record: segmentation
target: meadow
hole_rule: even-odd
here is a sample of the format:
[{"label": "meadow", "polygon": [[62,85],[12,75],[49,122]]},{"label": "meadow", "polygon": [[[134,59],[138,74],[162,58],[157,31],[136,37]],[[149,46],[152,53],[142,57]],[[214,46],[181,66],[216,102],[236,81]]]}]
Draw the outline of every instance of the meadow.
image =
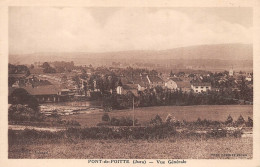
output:
[{"label": "meadow", "polygon": [[[92,159],[96,158],[109,159],[251,159],[253,156],[253,137],[238,137],[230,136],[217,138],[207,137],[185,137],[173,135],[162,139],[149,138],[149,139],[118,138],[98,139],[87,138],[83,139],[79,137],[64,135],[59,136],[58,131],[52,135],[47,131],[48,137],[39,132],[37,134],[43,137],[27,136],[19,135],[25,131],[11,131],[9,138],[8,157],[11,159],[60,159]],[[241,114],[246,121],[248,116],[253,118],[253,106],[249,105],[217,105],[201,106],[164,106],[154,107],[136,108],[134,112],[136,118],[141,125],[145,126],[158,114],[164,121],[169,113],[178,120],[185,120],[189,122],[195,121],[199,118],[214,121],[225,121],[230,114],[235,121]],[[73,120],[79,122],[82,127],[99,128],[94,126],[100,123],[104,112],[93,112],[88,114],[79,114],[75,115],[61,116],[62,120]],[[115,110],[108,113],[110,117],[120,118],[133,116],[133,111],[129,109],[127,110]],[[78,132],[73,130],[72,133],[77,136]],[[98,134],[103,134],[101,130]],[[29,134],[35,135],[35,132]],[[88,136],[89,133],[84,134]]]},{"label": "meadow", "polygon": [[41,139],[37,140],[28,140],[18,139],[13,143],[9,142],[9,152],[8,157],[12,159],[18,159],[22,158],[31,159],[67,159],[71,158],[76,159],[93,159],[97,158],[108,159],[251,159],[253,152],[253,138],[236,138],[230,137],[232,138],[206,139],[208,140],[192,139],[185,139],[179,140],[168,138],[170,139],[152,140],[127,140],[123,139],[115,140],[82,140],[78,139],[74,140],[67,140],[62,139],[58,140]]},{"label": "meadow", "polygon": [[[133,111],[135,116],[139,123],[144,126],[148,124],[152,118],[153,118],[158,114],[164,121],[169,113],[176,119],[181,121],[183,120],[191,122],[192,121],[196,121],[199,117],[201,120],[205,119],[213,121],[225,121],[230,114],[235,121],[241,114],[246,121],[248,117],[253,118],[253,105],[197,105],[195,106],[164,106],[152,107],[136,108],[134,111],[130,109],[122,110],[114,110],[108,113],[110,117],[120,118],[123,117],[133,117]],[[60,117],[65,120],[74,120],[78,122],[83,126],[95,126],[102,121],[101,119],[104,112],[93,112],[94,113],[64,116]]]}]

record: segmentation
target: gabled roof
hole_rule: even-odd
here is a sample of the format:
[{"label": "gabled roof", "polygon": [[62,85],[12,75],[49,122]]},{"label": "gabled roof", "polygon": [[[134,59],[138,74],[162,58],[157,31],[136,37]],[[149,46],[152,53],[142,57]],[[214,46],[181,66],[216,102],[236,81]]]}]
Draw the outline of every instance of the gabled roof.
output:
[{"label": "gabled roof", "polygon": [[191,88],[191,86],[190,82],[184,81],[176,81],[177,87],[180,88]]},{"label": "gabled roof", "polygon": [[153,75],[149,75],[148,77],[151,82],[163,82],[163,81],[160,77]]},{"label": "gabled roof", "polygon": [[176,81],[182,81],[182,79],[176,77],[172,77],[170,78],[169,79],[169,80]]},{"label": "gabled roof", "polygon": [[61,90],[59,88],[53,85],[45,85],[43,86],[39,86],[35,87],[29,86],[23,87],[29,94],[34,95],[54,95],[59,94],[57,93]]}]

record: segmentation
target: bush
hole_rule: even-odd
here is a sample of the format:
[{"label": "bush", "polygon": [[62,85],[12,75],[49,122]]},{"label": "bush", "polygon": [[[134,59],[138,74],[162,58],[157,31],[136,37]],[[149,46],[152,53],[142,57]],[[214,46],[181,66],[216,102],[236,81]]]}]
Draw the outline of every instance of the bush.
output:
[{"label": "bush", "polygon": [[44,116],[40,113],[39,112],[32,109],[25,105],[17,104],[15,105],[11,105],[8,110],[8,120],[11,121],[17,121],[21,122],[28,121],[42,121],[44,120]]},{"label": "bush", "polygon": [[119,126],[132,126],[133,124],[133,120],[129,117],[121,117],[121,119],[119,121]]},{"label": "bush", "polygon": [[110,121],[110,125],[115,126],[119,126],[120,120],[116,118],[112,117]]},{"label": "bush", "polygon": [[253,127],[253,119],[250,117],[248,117],[247,126],[249,127]]},{"label": "bush", "polygon": [[218,138],[222,137],[226,137],[227,135],[227,131],[223,129],[214,129],[209,132],[208,133],[209,137]]},{"label": "bush", "polygon": [[242,115],[241,114],[236,122],[237,125],[240,125],[245,124],[245,121]]},{"label": "bush", "polygon": [[104,113],[102,117],[102,121],[108,122],[109,120],[110,122],[110,118],[108,114],[106,113]]},{"label": "bush", "polygon": [[[129,117],[122,117],[119,119],[112,117],[110,121],[110,125],[113,126],[133,126],[133,119]],[[135,119],[134,125],[138,125],[138,121],[139,120]]]},{"label": "bush", "polygon": [[207,119],[201,120],[199,117],[198,119],[195,123],[195,125],[202,126],[208,126],[212,123],[208,120],[205,120]]},{"label": "bush", "polygon": [[162,121],[161,117],[157,114],[154,119],[153,118],[150,122],[151,125],[157,126],[162,125]]},{"label": "bush", "polygon": [[231,116],[230,114],[225,122],[225,124],[232,124],[233,122],[233,118]]},{"label": "bush", "polygon": [[73,126],[81,126],[80,123],[74,120],[70,120],[72,121],[68,121],[67,120],[66,125]]}]

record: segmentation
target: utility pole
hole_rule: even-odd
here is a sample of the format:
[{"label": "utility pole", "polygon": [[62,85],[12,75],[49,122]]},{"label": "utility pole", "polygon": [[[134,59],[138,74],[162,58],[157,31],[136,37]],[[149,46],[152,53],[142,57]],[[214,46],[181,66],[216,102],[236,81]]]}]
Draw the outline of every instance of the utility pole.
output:
[{"label": "utility pole", "polygon": [[135,126],[135,117],[134,104],[134,96],[133,98],[133,126]]}]

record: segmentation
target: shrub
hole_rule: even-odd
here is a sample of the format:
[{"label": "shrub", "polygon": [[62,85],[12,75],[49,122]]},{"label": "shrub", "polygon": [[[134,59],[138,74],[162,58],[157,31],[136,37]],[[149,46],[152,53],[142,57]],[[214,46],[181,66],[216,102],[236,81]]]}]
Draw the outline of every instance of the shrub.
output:
[{"label": "shrub", "polygon": [[157,114],[154,119],[153,118],[150,122],[151,125],[157,126],[162,124],[162,120],[160,116]]},{"label": "shrub", "polygon": [[110,125],[115,126],[119,126],[120,120],[116,118],[112,117],[110,121]]},{"label": "shrub", "polygon": [[[122,117],[119,119],[112,117],[110,121],[110,125],[113,126],[132,126],[133,124],[133,119],[129,117]],[[134,124],[137,125],[138,125],[138,121],[136,118]]]},{"label": "shrub", "polygon": [[250,117],[248,117],[247,126],[249,127],[253,127],[253,119]]},{"label": "shrub", "polygon": [[27,121],[42,121],[44,118],[44,116],[40,113],[39,112],[32,109],[25,105],[17,104],[15,105],[11,105],[8,110],[8,120],[11,121],[22,121],[20,122]]},{"label": "shrub", "polygon": [[129,117],[121,117],[121,119],[119,121],[119,126],[132,126],[133,124],[133,120]]},{"label": "shrub", "polygon": [[227,124],[232,124],[233,122],[233,118],[231,116],[230,114],[225,122]]},{"label": "shrub", "polygon": [[66,121],[66,125],[73,126],[81,126],[80,123],[74,120],[70,120],[72,121]]},{"label": "shrub", "polygon": [[108,114],[106,113],[104,113],[102,117],[102,121],[108,122],[109,120],[110,122],[110,118]]},{"label": "shrub", "polygon": [[237,138],[240,137],[241,137],[242,133],[241,130],[237,130],[233,132],[232,135]]},{"label": "shrub", "polygon": [[242,115],[241,114],[236,122],[237,125],[240,125],[245,124],[245,121]]},{"label": "shrub", "polygon": [[169,122],[168,123],[172,121],[172,115],[170,114],[168,114],[165,120],[165,122]]},{"label": "shrub", "polygon": [[226,137],[227,135],[227,131],[223,129],[214,129],[209,132],[208,133],[209,137],[218,138],[222,137]]},{"label": "shrub", "polygon": [[200,125],[202,121],[200,117],[199,117],[196,122],[196,124]]}]

